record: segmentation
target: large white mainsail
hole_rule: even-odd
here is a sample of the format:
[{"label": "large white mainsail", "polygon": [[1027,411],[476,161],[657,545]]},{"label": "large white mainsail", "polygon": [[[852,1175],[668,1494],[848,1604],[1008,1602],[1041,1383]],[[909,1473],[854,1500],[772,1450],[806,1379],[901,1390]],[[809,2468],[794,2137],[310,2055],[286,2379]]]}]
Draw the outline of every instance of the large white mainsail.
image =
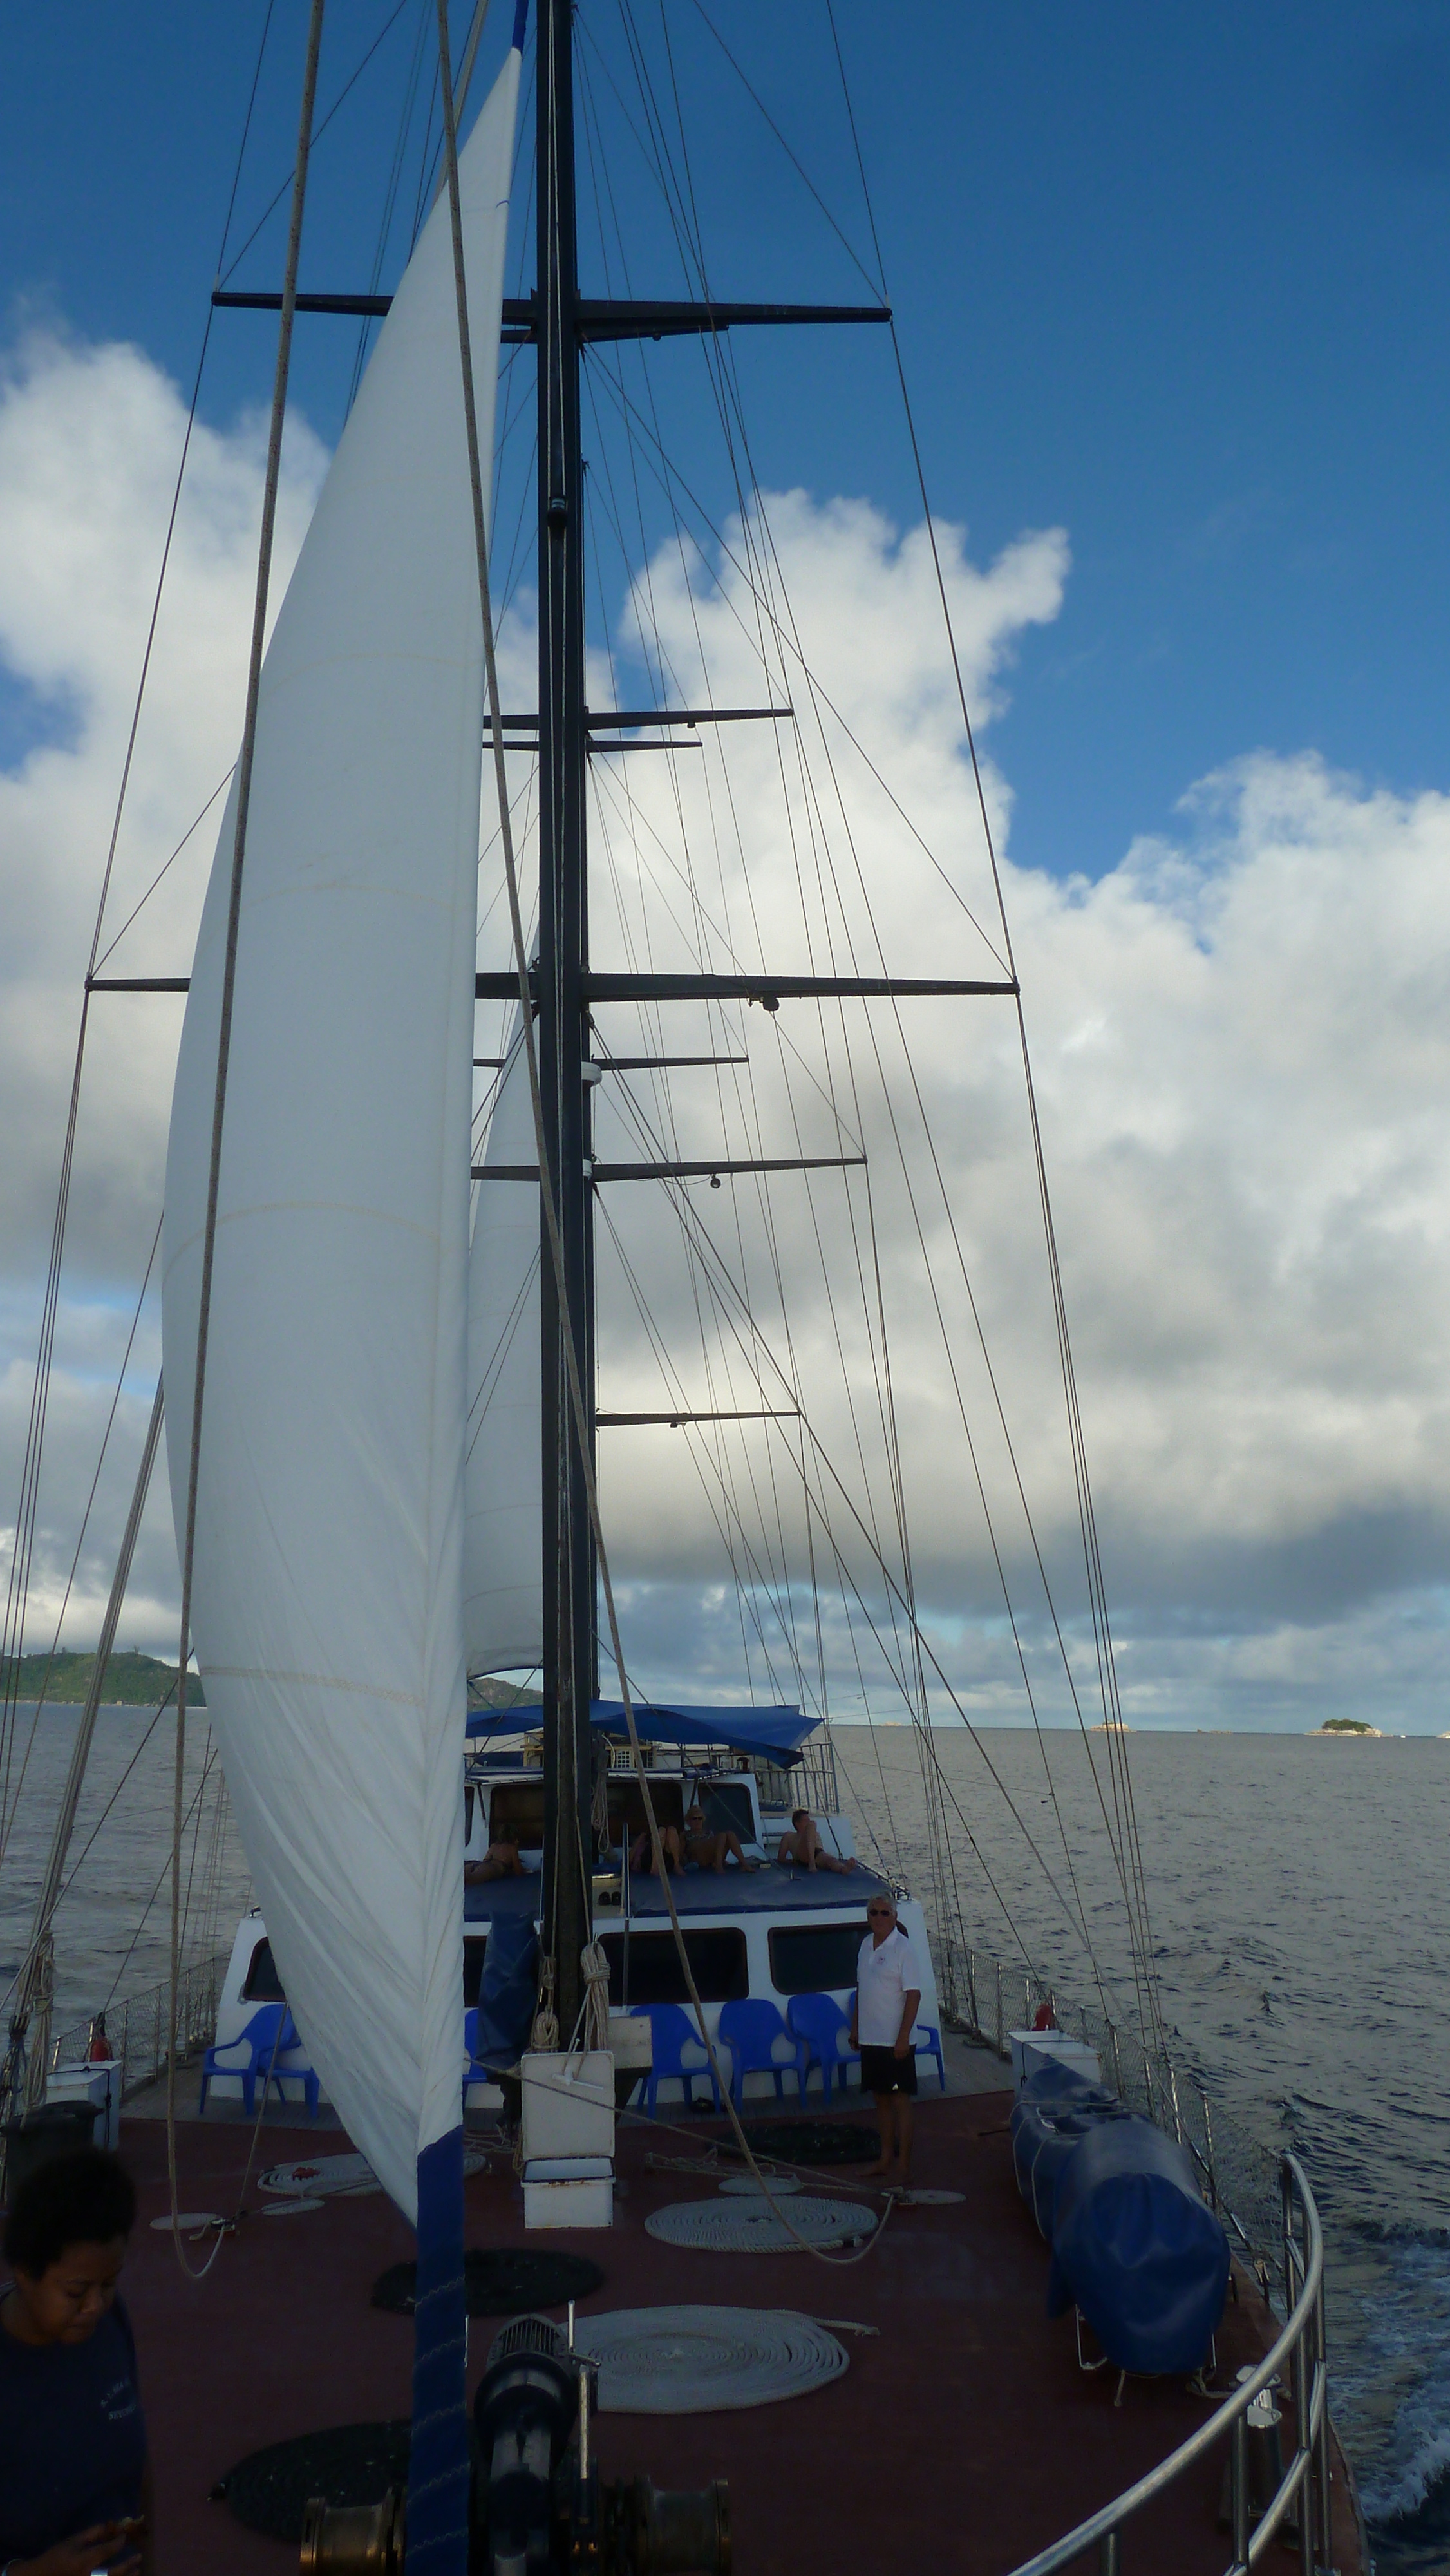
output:
[{"label": "large white mainsail", "polygon": [[[542,1555],[540,1204],[537,1181],[480,1181],[469,1270],[469,1409],[465,1482],[464,1621],[468,1671],[479,1674],[540,1664],[543,1656]],[[537,1165],[532,1099],[520,1022],[516,1013],[486,1141],[484,1169]]]},{"label": "large white mainsail", "polygon": [[[266,656],[258,713],[222,1157],[194,1561],[194,1635],[229,1788],[284,1985],[307,2045],[347,2128],[401,2208],[416,2216],[418,2157],[459,2127],[461,2112],[461,1761],[465,1707],[462,1560],[471,1069],[483,670],[447,192],[442,195],[403,277],[334,459]],[[233,825],[227,809],[200,932],[177,1072],[167,1168],[163,1326],[173,1513],[184,1528],[203,1229]],[[514,49],[460,160],[480,449],[491,456],[504,256],[520,61]]]}]

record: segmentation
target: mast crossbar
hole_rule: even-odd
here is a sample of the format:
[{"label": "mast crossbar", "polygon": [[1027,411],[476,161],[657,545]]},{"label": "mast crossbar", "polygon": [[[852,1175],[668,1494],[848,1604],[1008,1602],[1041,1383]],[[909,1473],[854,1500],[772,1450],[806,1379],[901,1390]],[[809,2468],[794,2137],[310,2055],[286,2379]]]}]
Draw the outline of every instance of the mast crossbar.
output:
[{"label": "mast crossbar", "polygon": [[[764,1172],[854,1168],[866,1164],[865,1155],[808,1157],[727,1159],[625,1163],[591,1162],[586,1176],[598,1183],[646,1180],[667,1177],[717,1179],[721,1176]],[[496,1164],[472,1167],[470,1178],[481,1181],[536,1182],[539,1176],[536,1164]]]},{"label": "mast crossbar", "polygon": [[[749,721],[794,721],[794,709],[786,707],[707,709],[697,710],[658,708],[630,711],[595,712],[586,710],[584,721],[589,731],[619,731],[638,727],[675,725],[688,727]],[[539,722],[537,714],[504,715],[500,720],[505,733],[536,736]]]},{"label": "mast crossbar", "polygon": [[[574,297],[572,317],[576,341],[582,343],[719,333],[739,326],[891,322],[889,305],[826,305],[783,303],[720,303],[708,301],[661,301]],[[383,319],[391,308],[391,295],[351,293],[297,294],[296,312]],[[539,336],[536,298],[504,298],[502,340],[516,345],[533,341]],[[213,307],[262,311],[280,310],[279,292],[217,289],[211,294]]]},{"label": "mast crossbar", "polygon": [[779,1408],[694,1410],[677,1410],[670,1412],[598,1412],[595,1418],[597,1428],[660,1426],[675,1429],[695,1423],[787,1419],[799,1419],[800,1408],[792,1406]]}]

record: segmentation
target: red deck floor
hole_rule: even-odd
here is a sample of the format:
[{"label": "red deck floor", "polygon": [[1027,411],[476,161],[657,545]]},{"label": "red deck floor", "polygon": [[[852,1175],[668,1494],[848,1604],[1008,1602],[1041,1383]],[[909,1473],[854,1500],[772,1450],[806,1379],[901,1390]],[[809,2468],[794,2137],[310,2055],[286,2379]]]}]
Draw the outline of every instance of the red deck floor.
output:
[{"label": "red deck floor", "polygon": [[[782,2405],[708,2416],[600,2418],[597,2441],[605,2475],[646,2470],[661,2486],[729,2479],[737,2576],[832,2576],[848,2568],[1000,2576],[1131,2482],[1201,2422],[1204,2406],[1177,2386],[1132,2382],[1115,2408],[1115,2374],[1081,2375],[1070,2320],[1045,2318],[1046,2253],[1012,2184],[1004,2094],[922,2101],[916,2180],[964,2192],[961,2205],[898,2211],[865,2261],[831,2273],[803,2253],[744,2258],[670,2249],[644,2233],[645,2213],[664,2202],[713,2192],[705,2178],[645,2171],[645,2151],[687,2154],[717,2129],[695,2120],[687,2134],[622,2125],[615,2229],[530,2240],[591,2255],[606,2274],[592,2310],[691,2301],[791,2307],[877,2326],[877,2338],[846,2337],[851,2365],[843,2380]],[[225,2470],[253,2448],[321,2427],[409,2412],[411,2323],[368,2305],[376,2273],[412,2251],[409,2229],[383,2197],[330,2201],[318,2215],[247,2220],[201,2284],[183,2278],[169,2240],[146,2223],[167,2208],[163,2125],[131,2121],[123,2144],[140,2189],[141,2217],[123,2285],[136,2326],[157,2474],[159,2576],[282,2576],[296,2552],[245,2530],[208,2494]],[[1222,2576],[1231,2548],[1217,2528],[1218,2460],[1126,2533],[1124,2576]],[[179,2131],[183,2207],[231,2207],[250,2144],[245,2127],[188,2123]],[[521,2190],[498,2158],[467,2186],[467,2241],[484,2247],[524,2242]],[[1219,2383],[1263,2349],[1258,2303],[1229,2308],[1218,2341]],[[269,2127],[259,2163],[345,2147],[340,2134]],[[1336,2463],[1336,2564],[1342,2576],[1361,2576],[1352,2500]],[[496,2325],[472,2323],[470,2386],[482,2372]]]}]

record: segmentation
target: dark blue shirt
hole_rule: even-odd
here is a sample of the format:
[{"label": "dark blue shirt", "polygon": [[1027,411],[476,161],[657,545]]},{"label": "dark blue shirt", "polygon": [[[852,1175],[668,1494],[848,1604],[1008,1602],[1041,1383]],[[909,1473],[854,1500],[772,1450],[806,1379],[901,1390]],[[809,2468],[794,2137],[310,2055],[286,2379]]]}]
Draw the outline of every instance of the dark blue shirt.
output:
[{"label": "dark blue shirt", "polygon": [[32,2557],[94,2525],[135,2515],[140,2511],[146,2448],[132,2327],[119,2297],[84,2343],[33,2345],[21,2342],[0,2322],[0,2569],[10,2557]]}]

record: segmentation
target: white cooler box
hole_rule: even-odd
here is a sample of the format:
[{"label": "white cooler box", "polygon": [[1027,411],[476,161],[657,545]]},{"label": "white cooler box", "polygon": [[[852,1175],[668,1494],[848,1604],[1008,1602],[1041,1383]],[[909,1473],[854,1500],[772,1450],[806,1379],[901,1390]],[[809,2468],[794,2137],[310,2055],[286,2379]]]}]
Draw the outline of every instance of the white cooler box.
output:
[{"label": "white cooler box", "polygon": [[613,2165],[609,2156],[543,2157],[524,2163],[525,2228],[609,2228],[613,2217]]},{"label": "white cooler box", "polygon": [[613,2161],[615,2123],[614,2060],[610,2051],[568,2052],[529,2052],[521,2058],[522,2098],[522,2150],[525,2167],[540,2159],[591,2157]]},{"label": "white cooler box", "polygon": [[1095,2085],[1102,2082],[1098,2054],[1087,2044],[1056,2030],[1014,2030],[1009,2033],[1015,2089],[1019,2095],[1026,2079],[1051,2063],[1066,2065]]},{"label": "white cooler box", "polygon": [[45,2099],[49,2105],[88,2102],[100,2113],[93,2124],[92,2141],[95,2146],[114,2150],[119,2142],[121,2099],[121,2068],[118,2060],[89,2061],[52,2072],[48,2077]]}]

